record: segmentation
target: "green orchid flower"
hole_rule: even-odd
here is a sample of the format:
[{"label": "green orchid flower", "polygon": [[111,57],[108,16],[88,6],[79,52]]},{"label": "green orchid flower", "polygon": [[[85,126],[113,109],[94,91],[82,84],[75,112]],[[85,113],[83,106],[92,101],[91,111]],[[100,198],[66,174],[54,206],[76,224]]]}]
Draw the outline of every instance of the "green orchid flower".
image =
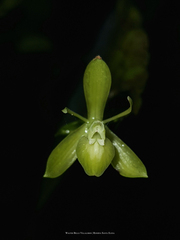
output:
[{"label": "green orchid flower", "polygon": [[83,81],[84,91],[87,107],[87,119],[74,112],[67,108],[63,109],[63,113],[68,113],[75,116],[84,122],[82,125],[73,131],[59,143],[55,149],[51,153],[48,159],[44,177],[55,178],[63,174],[73,163],[77,158],[87,175],[100,177],[110,164],[123,176],[132,178],[143,177],[148,177],[145,166],[133,151],[119,138],[104,124],[124,116],[130,113],[132,109],[132,101],[129,96],[128,99],[130,106],[127,110],[109,119],[103,120],[104,109],[109,93],[111,85],[111,74],[109,69],[105,62],[101,58],[100,56],[96,56],[88,65],[85,71]]}]

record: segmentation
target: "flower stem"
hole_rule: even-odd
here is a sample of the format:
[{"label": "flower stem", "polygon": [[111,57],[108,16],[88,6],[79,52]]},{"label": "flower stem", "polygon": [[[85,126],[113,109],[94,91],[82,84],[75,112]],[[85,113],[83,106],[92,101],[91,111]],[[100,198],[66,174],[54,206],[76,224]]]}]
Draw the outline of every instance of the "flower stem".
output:
[{"label": "flower stem", "polygon": [[68,113],[78,118],[84,122],[88,123],[89,122],[88,119],[85,118],[71,110],[66,107],[61,111],[66,114],[67,113]]},{"label": "flower stem", "polygon": [[112,117],[105,120],[102,122],[105,124],[109,122],[118,119],[116,118],[120,118],[130,113],[132,109],[132,99],[128,96],[127,98],[129,102],[130,106],[128,109],[121,113]]}]

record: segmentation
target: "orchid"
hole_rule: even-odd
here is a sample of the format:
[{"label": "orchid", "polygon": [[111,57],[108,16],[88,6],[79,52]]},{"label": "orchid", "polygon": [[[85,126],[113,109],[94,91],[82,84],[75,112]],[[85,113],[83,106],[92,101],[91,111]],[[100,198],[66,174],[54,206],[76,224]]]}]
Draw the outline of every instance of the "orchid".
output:
[{"label": "orchid", "polygon": [[99,55],[89,63],[85,71],[83,81],[84,91],[87,107],[87,119],[67,108],[63,109],[63,113],[68,113],[78,118],[84,122],[82,125],[73,131],[59,143],[49,156],[44,177],[55,178],[64,173],[75,161],[77,158],[87,175],[100,177],[108,167],[111,164],[122,176],[131,178],[144,177],[144,178],[148,177],[145,166],[142,162],[132,150],[105,125],[105,124],[116,119],[124,116],[130,113],[132,109],[132,101],[130,97],[127,98],[129,102],[130,106],[127,110],[113,117],[103,120],[104,109],[109,93],[111,85],[111,74],[109,68]]}]

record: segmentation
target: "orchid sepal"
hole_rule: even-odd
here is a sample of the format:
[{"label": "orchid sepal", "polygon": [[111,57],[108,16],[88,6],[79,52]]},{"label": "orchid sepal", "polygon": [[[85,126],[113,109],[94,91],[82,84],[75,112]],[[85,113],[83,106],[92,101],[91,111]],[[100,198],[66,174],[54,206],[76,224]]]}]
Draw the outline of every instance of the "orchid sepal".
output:
[{"label": "orchid sepal", "polygon": [[98,56],[92,60],[87,66],[85,70],[83,81],[84,91],[86,101],[87,109],[88,120],[94,119],[99,120],[101,121],[103,118],[104,110],[109,93],[111,85],[111,74],[109,68],[106,63],[102,60],[100,56]]},{"label": "orchid sepal", "polygon": [[77,159],[76,150],[77,145],[80,138],[85,132],[87,127],[85,123],[71,133],[58,144],[51,153],[49,157],[47,162],[46,171],[44,175],[44,177],[53,178],[55,178],[59,176],[65,172],[74,162]]},{"label": "orchid sepal", "polygon": [[115,147],[115,155],[111,163],[112,165],[122,176],[130,178],[148,178],[147,172],[145,167],[144,165],[137,155],[115,134],[106,126],[106,130],[107,136]]}]

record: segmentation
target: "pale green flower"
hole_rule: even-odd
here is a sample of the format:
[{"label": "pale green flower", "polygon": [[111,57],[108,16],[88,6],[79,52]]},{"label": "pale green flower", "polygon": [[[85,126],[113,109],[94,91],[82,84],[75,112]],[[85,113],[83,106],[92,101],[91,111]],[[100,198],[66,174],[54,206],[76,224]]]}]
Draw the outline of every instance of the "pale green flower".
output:
[{"label": "pale green flower", "polygon": [[69,113],[80,119],[84,122],[81,126],[72,132],[58,144],[56,148],[51,153],[48,159],[44,177],[54,178],[59,176],[65,172],[74,162],[77,158],[87,175],[100,177],[110,164],[123,176],[132,178],[141,177],[148,177],[145,166],[132,150],[105,125],[107,123],[130,113],[132,109],[132,101],[129,96],[128,99],[130,106],[127,110],[109,119],[103,120],[103,115],[105,106],[109,93],[111,85],[111,76],[109,68],[99,55],[90,62],[85,70],[83,82],[84,87],[84,91],[87,107],[87,119],[74,112],[67,108],[62,111],[65,113]]}]

